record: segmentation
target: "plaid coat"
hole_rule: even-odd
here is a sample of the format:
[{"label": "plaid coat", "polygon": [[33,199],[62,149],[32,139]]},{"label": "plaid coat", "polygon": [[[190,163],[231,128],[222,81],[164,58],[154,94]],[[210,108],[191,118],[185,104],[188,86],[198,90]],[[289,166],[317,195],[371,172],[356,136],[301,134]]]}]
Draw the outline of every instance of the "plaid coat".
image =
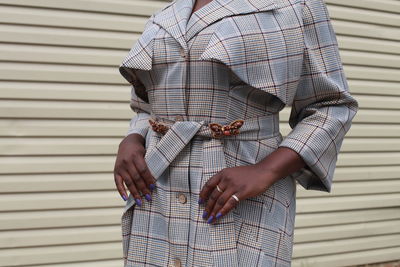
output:
[{"label": "plaid coat", "polygon": [[[290,266],[292,254],[296,199],[296,181],[306,189],[330,192],[338,154],[345,136],[358,109],[358,102],[350,95],[338,50],[337,41],[323,0],[214,0],[190,15],[195,0],[175,0],[153,14],[149,19],[142,34],[119,66],[120,74],[131,84],[131,107],[137,114],[132,118],[127,135],[139,132],[146,140],[146,161],[158,184],[151,202],[144,201],[142,207],[138,207],[130,194],[122,215],[123,253],[125,266],[207,266],[230,267],[253,266]],[[209,178],[224,168],[257,163],[279,147],[288,147],[297,152],[306,162],[306,167],[278,181],[262,194],[241,201],[234,210],[224,216],[214,225],[209,225],[200,217],[204,208],[197,203],[200,190]],[[209,123],[229,124],[238,118],[245,122],[237,135],[215,137]],[[279,112],[286,106],[291,106],[290,121],[291,131],[284,139],[279,131]],[[167,128],[164,132],[155,131],[148,122],[151,117]]]}]

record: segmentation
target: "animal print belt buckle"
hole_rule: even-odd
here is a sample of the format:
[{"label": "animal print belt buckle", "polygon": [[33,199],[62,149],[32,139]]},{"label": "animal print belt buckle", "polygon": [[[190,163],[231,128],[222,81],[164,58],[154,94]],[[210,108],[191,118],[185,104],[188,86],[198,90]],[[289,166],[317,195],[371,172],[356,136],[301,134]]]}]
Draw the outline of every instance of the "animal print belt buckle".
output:
[{"label": "animal print belt buckle", "polygon": [[153,119],[152,118],[148,120],[153,130],[154,131],[160,133],[164,135],[169,129],[169,126],[166,125],[159,122],[157,118]]},{"label": "animal print belt buckle", "polygon": [[239,132],[239,128],[243,125],[244,121],[245,120],[237,119],[239,120],[234,120],[234,121],[227,125],[223,125],[216,123],[210,123],[209,126],[212,132],[212,136],[215,138],[220,138],[224,136],[232,136],[237,135],[241,132]]}]

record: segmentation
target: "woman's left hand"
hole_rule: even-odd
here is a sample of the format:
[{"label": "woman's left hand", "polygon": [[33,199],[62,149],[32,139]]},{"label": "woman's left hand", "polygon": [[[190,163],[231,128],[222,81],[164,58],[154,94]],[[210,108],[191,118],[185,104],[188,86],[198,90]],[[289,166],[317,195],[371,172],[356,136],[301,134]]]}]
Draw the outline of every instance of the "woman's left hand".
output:
[{"label": "woman's left hand", "polygon": [[[276,175],[271,172],[267,172],[258,163],[253,165],[240,166],[229,168],[225,168],[210,178],[203,187],[200,193],[199,205],[206,202],[205,210],[203,214],[203,219],[207,219],[207,223],[212,223],[214,219],[218,219],[229,212],[239,203],[232,195],[235,194],[240,201],[250,197],[256,196],[266,191],[278,178]],[[222,191],[224,192],[219,192],[217,189],[217,185]]]}]

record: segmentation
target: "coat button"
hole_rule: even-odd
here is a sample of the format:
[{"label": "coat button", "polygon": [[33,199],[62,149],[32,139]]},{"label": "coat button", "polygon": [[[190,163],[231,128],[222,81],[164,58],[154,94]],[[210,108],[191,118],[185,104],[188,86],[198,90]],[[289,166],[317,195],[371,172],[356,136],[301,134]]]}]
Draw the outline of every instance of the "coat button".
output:
[{"label": "coat button", "polygon": [[173,262],[168,265],[168,267],[181,267],[182,265],[180,259],[174,259]]},{"label": "coat button", "polygon": [[181,193],[181,194],[178,195],[178,200],[181,204],[185,204],[187,201],[187,199],[185,195]]},{"label": "coat button", "polygon": [[180,259],[175,259],[174,261],[175,267],[181,267],[182,265]]},{"label": "coat button", "polygon": [[180,53],[181,57],[186,58],[186,54],[183,48],[180,48]]},{"label": "coat button", "polygon": [[183,116],[182,115],[179,115],[175,116],[175,121],[183,121]]}]

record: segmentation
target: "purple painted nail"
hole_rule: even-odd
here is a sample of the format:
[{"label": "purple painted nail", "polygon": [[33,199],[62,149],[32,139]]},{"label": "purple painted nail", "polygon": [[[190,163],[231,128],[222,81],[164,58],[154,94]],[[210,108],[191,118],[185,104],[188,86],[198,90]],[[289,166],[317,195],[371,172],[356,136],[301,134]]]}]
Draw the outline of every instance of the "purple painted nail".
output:
[{"label": "purple painted nail", "polygon": [[221,212],[218,212],[217,216],[216,214],[216,219],[218,219],[222,216]]},{"label": "purple painted nail", "polygon": [[123,200],[126,201],[127,201],[127,197],[124,195],[122,195]]},{"label": "purple painted nail", "polygon": [[209,225],[211,223],[214,217],[212,216],[210,216],[207,222]]},{"label": "purple painted nail", "polygon": [[155,184],[150,184],[149,189],[150,187],[150,189],[152,192],[155,188]]},{"label": "purple painted nail", "polygon": [[152,199],[150,195],[148,194],[146,194],[145,197],[147,201],[151,201]]},{"label": "purple painted nail", "polygon": [[142,203],[141,199],[135,199],[138,206],[142,206]]},{"label": "purple painted nail", "polygon": [[199,197],[198,204],[203,204],[204,202],[204,200],[200,198]]},{"label": "purple painted nail", "polygon": [[204,211],[202,216],[203,220],[204,218],[205,220],[208,215],[207,211]]}]

